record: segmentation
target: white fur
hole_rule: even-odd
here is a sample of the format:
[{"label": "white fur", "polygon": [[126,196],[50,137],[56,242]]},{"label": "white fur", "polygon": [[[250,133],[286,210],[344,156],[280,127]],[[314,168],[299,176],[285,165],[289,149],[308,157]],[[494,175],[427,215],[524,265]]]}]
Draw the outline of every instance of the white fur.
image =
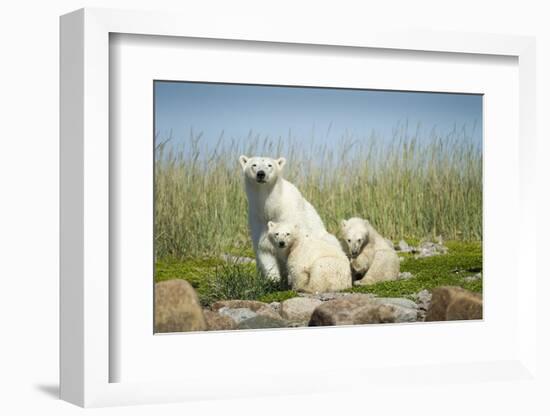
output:
[{"label": "white fur", "polygon": [[396,252],[388,243],[374,228],[368,221],[360,218],[351,218],[348,220],[342,220],[340,227],[340,235],[344,246],[351,261],[351,266],[354,278],[359,279],[354,284],[363,285],[367,285],[382,281],[393,280],[398,278],[400,270],[400,262]]},{"label": "white fur", "polygon": [[[284,158],[274,159],[266,157],[254,157],[240,156],[239,161],[243,170],[245,186],[248,202],[249,225],[258,268],[263,275],[274,280],[279,280],[286,276],[285,266],[278,259],[274,248],[267,236],[268,232],[267,223],[271,221],[280,222],[288,222],[299,224],[305,232],[339,247],[339,243],[336,237],[327,232],[321,219],[312,205],[304,198],[296,187],[282,177],[282,170],[286,162]],[[257,177],[260,172],[266,175],[262,178]]]},{"label": "white fur", "polygon": [[290,223],[276,223],[268,221],[268,235],[281,261],[286,262],[288,273],[288,281],[293,290],[302,291],[311,293],[328,292],[343,290],[352,287],[352,277],[349,262],[342,249],[322,239],[305,234],[298,225]]}]

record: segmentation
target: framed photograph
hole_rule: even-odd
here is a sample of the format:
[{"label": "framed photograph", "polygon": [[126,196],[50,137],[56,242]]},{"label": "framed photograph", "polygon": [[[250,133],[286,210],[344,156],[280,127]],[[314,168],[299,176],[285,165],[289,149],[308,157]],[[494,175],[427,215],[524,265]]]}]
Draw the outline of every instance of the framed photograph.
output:
[{"label": "framed photograph", "polygon": [[[228,23],[205,28],[188,17],[154,13],[83,9],[61,17],[61,398],[82,406],[92,406],[339,391],[398,377],[404,384],[434,379],[442,383],[468,375],[468,382],[529,379],[535,375],[536,322],[525,318],[535,314],[536,269],[530,244],[536,227],[530,181],[534,167],[534,39],[501,35],[307,31],[252,25],[236,36]],[[232,374],[231,384],[215,374]]]}]

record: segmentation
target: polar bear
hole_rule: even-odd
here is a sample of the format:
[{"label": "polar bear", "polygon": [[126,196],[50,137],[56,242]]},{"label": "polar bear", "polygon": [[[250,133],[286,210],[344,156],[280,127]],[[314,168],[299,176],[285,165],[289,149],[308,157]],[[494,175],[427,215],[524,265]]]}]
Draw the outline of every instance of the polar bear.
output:
[{"label": "polar bear", "polygon": [[322,239],[308,235],[298,225],[286,222],[277,223],[268,221],[268,238],[277,250],[277,254],[282,262],[286,262],[288,273],[288,282],[293,290],[313,293],[337,291],[352,287],[352,279],[349,261],[342,249]]},{"label": "polar bear", "polygon": [[340,237],[349,257],[354,280],[356,285],[367,285],[382,281],[395,280],[398,278],[400,270],[400,261],[394,249],[374,228],[368,221],[360,218],[351,218],[340,222]]},{"label": "polar bear", "polygon": [[312,205],[304,198],[296,187],[282,177],[282,171],[286,162],[285,158],[274,159],[266,157],[248,157],[243,155],[238,158],[244,174],[245,188],[248,200],[248,214],[250,230],[258,268],[265,277],[278,281],[286,276],[285,266],[277,258],[275,249],[269,240],[267,223],[271,221],[280,222],[290,222],[298,224],[308,233],[313,236],[324,240],[336,246],[340,246],[339,242],[335,236],[328,233],[320,217]]}]

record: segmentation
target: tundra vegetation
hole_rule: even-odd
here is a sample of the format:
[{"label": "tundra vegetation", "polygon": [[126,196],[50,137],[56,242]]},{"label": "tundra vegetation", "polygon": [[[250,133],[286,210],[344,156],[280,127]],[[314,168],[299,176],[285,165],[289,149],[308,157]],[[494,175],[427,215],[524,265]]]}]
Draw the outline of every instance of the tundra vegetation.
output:
[{"label": "tundra vegetation", "polygon": [[336,234],[341,219],[355,216],[367,218],[383,236],[397,242],[403,240],[412,245],[441,236],[449,250],[447,254],[418,259],[411,253],[402,253],[401,272],[411,272],[415,278],[349,289],[384,296],[409,297],[420,290],[443,285],[458,285],[477,292],[482,292],[482,279],[463,279],[482,270],[482,154],[480,144],[474,142],[466,131],[456,128],[444,135],[433,132],[427,137],[419,137],[419,132],[409,135],[405,126],[396,128],[390,141],[374,135],[361,139],[348,135],[329,146],[313,140],[294,138],[290,132],[287,138],[273,139],[252,134],[241,140],[221,137],[215,146],[208,146],[203,142],[201,134],[190,133],[190,138],[178,146],[170,139],[156,138],[154,195],[155,199],[155,281],[184,277],[196,288],[204,305],[220,299],[256,299],[269,302],[297,296],[283,285],[267,281],[257,274],[254,264],[242,258],[254,258],[248,230],[247,203],[238,158],[241,154],[287,157],[284,177],[294,183],[318,211],[329,232]]}]

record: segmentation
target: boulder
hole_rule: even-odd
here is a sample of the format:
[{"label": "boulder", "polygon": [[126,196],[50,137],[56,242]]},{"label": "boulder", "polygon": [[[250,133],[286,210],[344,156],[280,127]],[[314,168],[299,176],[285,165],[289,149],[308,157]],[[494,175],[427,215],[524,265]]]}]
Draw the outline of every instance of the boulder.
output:
[{"label": "boulder", "polygon": [[415,250],[417,253],[414,258],[424,258],[433,256],[438,255],[445,254],[448,252],[448,248],[441,243],[436,243],[428,241],[424,241]]},{"label": "boulder", "polygon": [[[339,298],[351,296],[355,296],[355,294],[347,292],[331,292],[311,293],[301,292],[297,295],[300,297],[316,299],[323,301],[333,300]],[[365,294],[361,296],[366,296],[375,297],[371,294]]]},{"label": "boulder", "polygon": [[407,242],[404,240],[400,240],[397,246],[398,251],[407,253],[413,251],[413,248],[409,246]]},{"label": "boulder", "polygon": [[239,323],[237,329],[254,329],[277,328],[284,328],[289,326],[288,322],[280,318],[274,318],[266,316],[259,315],[243,321]]},{"label": "boulder", "polygon": [[424,321],[428,310],[430,306],[431,302],[432,295],[430,291],[424,289],[413,295],[414,298],[418,307],[418,321]]},{"label": "boulder", "polygon": [[408,272],[403,272],[399,273],[397,280],[407,280],[412,278],[415,276],[412,273]]},{"label": "boulder", "polygon": [[229,316],[237,323],[255,316],[258,315],[269,317],[275,319],[280,319],[280,317],[277,306],[258,301],[250,300],[222,300],[214,303],[211,307],[212,311],[217,311],[223,315]]},{"label": "boulder", "polygon": [[355,294],[350,296],[328,301],[317,307],[312,314],[309,324],[311,326],[342,325],[407,322],[414,322],[417,318],[417,307],[415,303],[407,299],[395,298],[374,298],[369,295]]},{"label": "boulder", "polygon": [[233,320],[237,324],[243,321],[251,318],[257,316],[255,312],[250,309],[246,308],[237,308],[221,307],[217,312],[219,315],[227,317]]},{"label": "boulder", "polygon": [[316,307],[317,307],[323,303],[321,300],[313,298],[303,297],[296,297],[283,301],[281,304],[281,317],[290,321],[308,323],[312,314]]},{"label": "boulder", "polygon": [[194,289],[187,281],[180,279],[174,279],[156,283],[154,293],[155,301],[154,320],[155,332],[172,332],[201,331],[207,329],[207,324],[197,295]]},{"label": "boulder", "polygon": [[268,306],[268,304],[259,301],[249,300],[221,300],[223,301],[218,301],[214,303],[211,307],[212,311],[216,311],[224,307],[233,309],[242,308],[246,308],[251,310],[255,312],[261,308]]},{"label": "boulder", "polygon": [[466,282],[470,282],[477,281],[482,279],[482,274],[480,273],[476,273],[475,275],[464,277],[464,281]]},{"label": "boulder", "polygon": [[[390,320],[386,322],[413,322],[417,321],[418,315],[418,308],[417,304],[413,301],[405,298],[374,298],[373,301],[376,304],[382,307],[391,307],[392,312]],[[383,309],[386,311],[388,309]]]},{"label": "boulder", "polygon": [[236,328],[236,323],[233,319],[228,316],[221,315],[217,312],[212,311],[207,309],[206,308],[203,312],[205,317],[207,325],[207,329],[211,331],[214,330],[232,330]]},{"label": "boulder", "polygon": [[481,295],[459,287],[451,286],[443,286],[434,289],[432,292],[432,297],[430,306],[426,314],[426,321],[470,320],[477,319],[482,319],[483,315],[482,310],[483,308]]}]

